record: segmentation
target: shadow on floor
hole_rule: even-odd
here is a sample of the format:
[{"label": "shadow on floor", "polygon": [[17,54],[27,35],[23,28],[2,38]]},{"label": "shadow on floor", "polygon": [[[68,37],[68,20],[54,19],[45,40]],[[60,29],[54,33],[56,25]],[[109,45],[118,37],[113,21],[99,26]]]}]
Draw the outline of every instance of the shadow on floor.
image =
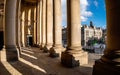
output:
[{"label": "shadow on floor", "polygon": [[[74,68],[67,68],[61,65],[60,62],[60,58],[50,58],[48,53],[43,53],[43,51],[41,50],[38,49],[40,48],[22,48],[21,56],[19,60],[19,61],[12,63],[14,62],[5,63],[10,65],[12,65],[7,67],[13,67],[11,68],[6,69],[6,67],[4,67],[4,66],[1,62],[2,69],[0,66],[0,75],[11,75],[11,73],[15,73],[15,72],[17,73],[12,75],[92,75],[92,67],[82,66]],[[15,69],[16,70],[11,70],[11,69]]]},{"label": "shadow on floor", "polygon": [[0,61],[0,75],[12,75],[10,73]]}]

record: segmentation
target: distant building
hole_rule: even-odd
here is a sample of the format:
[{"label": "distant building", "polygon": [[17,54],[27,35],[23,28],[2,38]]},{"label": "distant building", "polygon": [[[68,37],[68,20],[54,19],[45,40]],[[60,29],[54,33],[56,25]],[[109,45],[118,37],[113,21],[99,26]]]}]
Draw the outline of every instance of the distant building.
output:
[{"label": "distant building", "polygon": [[95,27],[92,22],[91,20],[90,22],[90,26],[84,25],[82,26],[81,31],[81,41],[82,39],[81,44],[84,46],[86,46],[86,44],[88,41],[88,40],[96,38],[97,39],[103,38],[102,37],[103,33],[102,35],[103,31],[102,33],[102,28],[99,27]]},{"label": "distant building", "polygon": [[67,43],[67,27],[63,27],[62,30],[62,42],[64,47],[66,47]]},{"label": "distant building", "polygon": [[106,29],[103,29],[103,33],[102,38],[103,36],[103,41],[106,42],[107,37],[106,33],[107,35]]},{"label": "distant building", "polygon": [[[86,46],[86,44],[88,41],[89,40],[93,38],[99,39],[103,37],[103,32],[102,28],[98,27],[95,27],[92,22],[93,21],[90,21],[90,25],[89,26],[85,25],[84,24],[81,28],[81,42],[82,46]],[[62,30],[62,39],[63,45],[66,45],[67,43],[67,27],[63,27]]]}]

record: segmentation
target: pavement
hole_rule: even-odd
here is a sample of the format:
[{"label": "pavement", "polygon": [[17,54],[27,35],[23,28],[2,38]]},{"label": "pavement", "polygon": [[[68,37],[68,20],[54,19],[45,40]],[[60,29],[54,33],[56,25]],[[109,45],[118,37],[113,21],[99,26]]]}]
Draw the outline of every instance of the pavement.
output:
[{"label": "pavement", "polygon": [[65,66],[61,65],[60,57],[56,58],[53,58],[49,57],[49,53],[43,53],[43,51],[38,48],[34,48],[31,47],[27,48],[21,48],[21,52],[20,56],[19,61],[15,62],[8,62],[4,61],[0,62],[0,75],[92,75],[93,65],[94,65],[94,61],[100,58],[101,56],[100,54],[90,53],[89,54],[89,62],[88,64],[79,66],[80,67],[71,68],[63,67]]}]

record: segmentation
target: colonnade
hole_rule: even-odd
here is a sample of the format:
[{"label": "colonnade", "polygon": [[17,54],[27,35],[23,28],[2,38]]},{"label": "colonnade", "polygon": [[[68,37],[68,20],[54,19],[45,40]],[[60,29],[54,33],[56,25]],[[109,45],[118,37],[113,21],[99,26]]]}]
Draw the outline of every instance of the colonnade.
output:
[{"label": "colonnade", "polygon": [[[64,51],[64,49],[62,46],[62,31],[61,27],[62,17],[61,4],[61,0],[40,0],[39,3],[37,3],[35,7],[28,11],[28,9],[23,9],[21,5],[21,18],[20,29],[21,33],[20,37],[21,37],[19,42],[21,43],[20,45],[24,47],[26,43],[25,41],[26,41],[27,34],[31,34],[33,37],[34,44],[39,44],[39,45],[44,52],[49,52],[50,54],[50,56],[55,57],[60,55],[61,53],[61,62],[64,66],[71,67],[79,66],[79,64],[87,64],[88,62],[88,54],[82,50],[81,43],[81,30],[80,11],[80,0],[67,0],[67,47]],[[96,61],[93,70],[93,75],[106,75],[102,72],[104,72],[110,75],[115,75],[113,73],[109,74],[109,71],[110,71],[117,74],[118,72],[120,75],[119,71],[111,71],[111,67],[117,70],[119,70],[120,69],[119,64],[120,66],[120,50],[119,52],[120,46],[119,42],[120,32],[119,19],[120,17],[119,12],[120,12],[119,8],[120,6],[120,2],[119,0],[113,1],[106,0],[107,14],[107,47],[102,58],[100,60]],[[6,0],[5,11],[5,31],[4,35],[5,44],[4,49],[6,50],[7,60],[9,61],[18,60],[18,48],[16,42],[16,20],[20,17],[16,18],[17,2],[19,0]],[[108,71],[107,71],[103,69],[107,69]],[[32,14],[32,15],[29,14],[33,13]]]},{"label": "colonnade", "polygon": [[[56,57],[61,56],[61,62],[62,64],[70,67],[75,66],[79,66],[79,64],[87,64],[88,57],[86,52],[83,51],[81,45],[81,37],[80,32],[81,34],[80,27],[81,29],[80,20],[80,1],[78,0],[67,0],[68,20],[67,19],[68,27],[68,46],[66,49],[62,47],[62,15],[61,0],[41,0],[34,4],[30,5],[19,3],[22,0],[18,0],[14,2],[11,1],[13,0],[8,0],[10,1],[6,1],[5,10],[5,47],[7,54],[7,60],[11,60],[10,61],[14,60],[18,60],[18,51],[20,52],[21,47],[26,47],[27,43],[27,37],[31,36],[33,37],[32,42],[33,40],[33,44],[39,45],[40,49],[42,49],[44,53],[45,52],[49,52],[51,57]],[[11,10],[13,11],[10,11]],[[8,12],[10,13],[7,13]],[[72,59],[73,58],[75,59]],[[72,62],[74,63],[71,63]]]}]

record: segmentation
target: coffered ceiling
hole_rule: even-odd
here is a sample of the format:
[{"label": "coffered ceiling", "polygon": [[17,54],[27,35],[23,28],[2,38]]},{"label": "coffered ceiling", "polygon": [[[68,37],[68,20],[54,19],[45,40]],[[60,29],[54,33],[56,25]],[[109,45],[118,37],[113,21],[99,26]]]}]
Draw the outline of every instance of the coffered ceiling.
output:
[{"label": "coffered ceiling", "polygon": [[[38,2],[40,0],[21,0],[22,3],[33,4]],[[4,10],[3,11],[4,5],[4,0],[0,0],[0,15],[2,15]]]}]

